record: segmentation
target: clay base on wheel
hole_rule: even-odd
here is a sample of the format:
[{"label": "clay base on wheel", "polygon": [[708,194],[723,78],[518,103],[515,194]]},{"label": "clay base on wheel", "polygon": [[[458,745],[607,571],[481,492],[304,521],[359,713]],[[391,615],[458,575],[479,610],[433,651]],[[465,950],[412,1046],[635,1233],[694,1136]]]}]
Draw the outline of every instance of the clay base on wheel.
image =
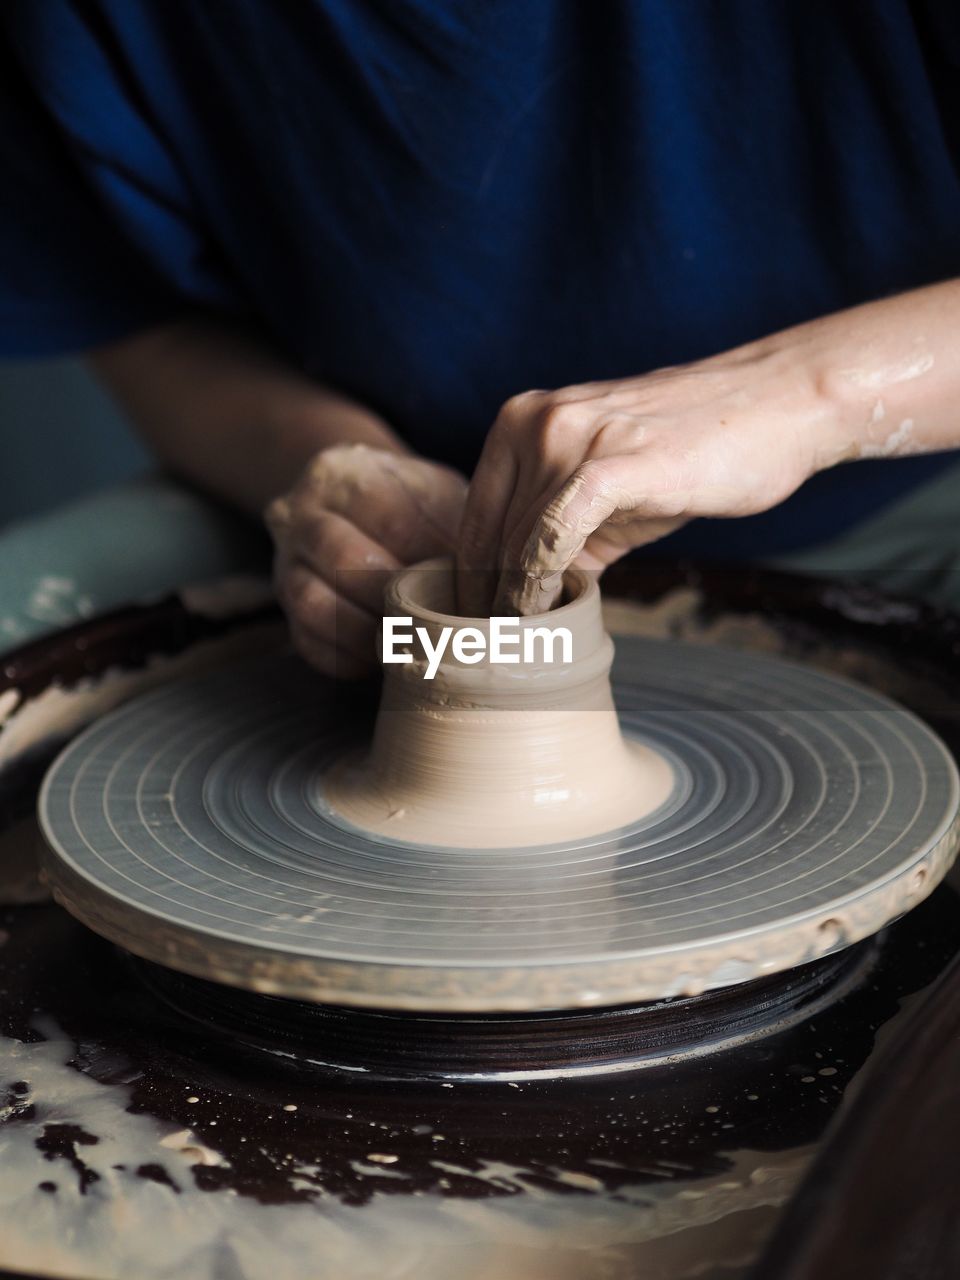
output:
[{"label": "clay base on wheel", "polygon": [[[383,691],[370,748],[334,766],[322,784],[330,809],[355,828],[399,842],[462,848],[516,848],[591,838],[641,821],[668,801],[678,780],[669,759],[647,745],[623,738],[608,678],[614,650],[603,623],[597,577],[575,569],[565,575],[563,602],[547,615],[515,619],[516,641],[509,664],[489,660],[492,619],[458,617],[451,612],[455,593],[452,561],[437,558],[397,573],[386,592],[385,613],[406,620],[408,642],[399,646],[403,661],[385,662]],[[462,660],[447,646],[433,670],[417,630],[433,644],[466,623],[485,650]],[[540,632],[562,628],[570,649],[535,642]],[[529,656],[519,653],[523,634],[534,640]]]}]

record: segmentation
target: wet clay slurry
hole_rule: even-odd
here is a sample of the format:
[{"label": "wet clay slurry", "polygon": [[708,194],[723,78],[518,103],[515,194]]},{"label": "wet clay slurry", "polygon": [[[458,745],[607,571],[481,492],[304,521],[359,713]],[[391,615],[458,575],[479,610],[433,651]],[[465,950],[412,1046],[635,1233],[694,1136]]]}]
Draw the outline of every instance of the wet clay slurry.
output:
[{"label": "wet clay slurry", "polygon": [[[517,1280],[624,1280],[635,1275],[701,1275],[706,1261],[738,1271],[761,1246],[840,1099],[905,996],[926,986],[960,944],[960,903],[946,887],[890,930],[869,973],[850,992],[787,1028],[708,1056],[669,1057],[633,1073],[551,1080],[383,1080],[418,1025],[397,1018],[365,1069],[328,1070],[283,1040],[268,1049],[219,1026],[215,1010],[197,1009],[188,1021],[158,999],[113,949],[53,906],[21,907],[0,913],[6,933],[0,1019],[0,1265],[49,1268],[68,1278],[163,1280],[177,1272],[202,1280],[234,1275],[249,1280],[375,1280],[388,1252],[402,1280],[482,1280],[496,1273]],[[521,1072],[528,1062],[520,1035],[512,1057],[505,1035],[498,1066]]]},{"label": "wet clay slurry", "polygon": [[[410,663],[385,665],[383,694],[370,753],[333,771],[324,788],[332,809],[356,827],[408,843],[471,848],[543,845],[599,835],[641,820],[668,800],[677,778],[668,759],[642,743],[623,738],[609,683],[614,647],[602,624],[597,578],[574,569],[567,574],[565,601],[549,614],[520,619],[519,636],[547,628],[566,628],[571,638],[570,662],[548,661],[559,654],[539,643],[534,661],[497,665],[485,651],[481,662],[461,662],[448,647],[435,675],[428,679],[423,646],[407,645]],[[400,573],[387,590],[386,614],[411,618],[435,643],[443,628],[469,625],[489,638],[490,619],[466,619],[450,613],[454,597],[452,564],[434,560]]]}]

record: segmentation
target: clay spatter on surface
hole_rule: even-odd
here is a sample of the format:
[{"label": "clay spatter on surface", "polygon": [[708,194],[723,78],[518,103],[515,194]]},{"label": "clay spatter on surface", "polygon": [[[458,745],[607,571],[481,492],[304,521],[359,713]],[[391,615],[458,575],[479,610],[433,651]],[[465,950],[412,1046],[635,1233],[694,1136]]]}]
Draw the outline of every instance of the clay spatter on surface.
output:
[{"label": "clay spatter on surface", "polygon": [[892,929],[871,979],[803,1024],[739,1048],[606,1079],[455,1084],[384,1083],[374,1072],[333,1072],[241,1044],[210,1028],[185,1023],[152,997],[115,952],[51,905],[4,912],[0,925],[8,931],[0,1022],[0,1263],[93,1280],[135,1274],[145,1280],[187,1273],[200,1279],[288,1280],[303,1274],[336,1280],[380,1277],[388,1255],[398,1277],[445,1280],[454,1272],[471,1280],[498,1274],[517,1280],[617,1280],[638,1274],[668,1277],[703,1275],[707,1260],[734,1275],[760,1247],[845,1089],[870,1051],[876,1030],[896,1015],[901,996],[928,982],[960,940],[960,910],[945,888]]}]

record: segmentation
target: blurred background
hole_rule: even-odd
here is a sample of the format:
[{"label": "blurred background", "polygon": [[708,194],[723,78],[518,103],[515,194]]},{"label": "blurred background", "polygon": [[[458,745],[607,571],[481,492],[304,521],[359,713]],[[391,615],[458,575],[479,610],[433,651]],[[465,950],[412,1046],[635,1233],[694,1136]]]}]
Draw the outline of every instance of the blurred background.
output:
[{"label": "blurred background", "polygon": [[105,395],[77,359],[0,364],[0,438],[6,442],[5,482],[0,489],[0,528],[26,516],[42,512],[83,493],[133,476],[148,467],[148,458]]}]

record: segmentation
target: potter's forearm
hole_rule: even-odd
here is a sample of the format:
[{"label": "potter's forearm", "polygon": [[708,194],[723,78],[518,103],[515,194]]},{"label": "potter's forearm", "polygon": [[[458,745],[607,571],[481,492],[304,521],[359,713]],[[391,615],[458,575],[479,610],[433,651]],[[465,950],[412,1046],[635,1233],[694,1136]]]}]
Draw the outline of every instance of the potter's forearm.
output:
[{"label": "potter's forearm", "polygon": [[256,339],[235,329],[203,320],[188,319],[124,339],[89,354],[92,367],[158,457],[172,469],[203,488],[251,512],[259,513],[266,504],[293,484],[310,457],[329,445],[354,442],[405,453],[404,444],[377,415],[339,394],[318,386]]},{"label": "potter's forearm", "polygon": [[815,454],[815,470],[838,462],[866,457],[888,457],[960,447],[960,280],[953,280],[834,314],[769,338],[762,345],[804,362],[823,402],[822,431]]},{"label": "potter's forearm", "polygon": [[[458,547],[458,591],[463,611],[536,612],[548,608],[560,589],[563,571],[573,562],[600,570],[628,551],[661,538],[691,518],[745,516],[768,510],[788,497],[815,472],[845,460],[960,447],[960,282],[952,281],[818,319],[703,360],[642,375],[514,396],[503,406],[490,431],[470,485]],[[488,582],[500,579],[492,601]]]}]

